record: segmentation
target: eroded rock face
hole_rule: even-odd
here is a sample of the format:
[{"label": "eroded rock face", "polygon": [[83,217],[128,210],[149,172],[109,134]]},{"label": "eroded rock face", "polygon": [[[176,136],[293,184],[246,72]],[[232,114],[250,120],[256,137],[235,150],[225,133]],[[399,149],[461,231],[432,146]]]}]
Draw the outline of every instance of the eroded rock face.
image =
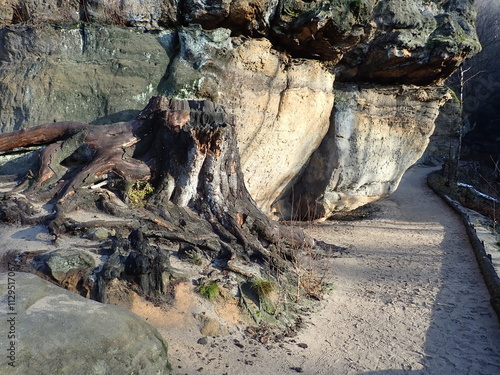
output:
[{"label": "eroded rock face", "polygon": [[480,49],[474,26],[475,12],[473,0],[333,0],[311,1],[285,0],[135,0],[123,1],[115,0],[61,1],[51,0],[42,2],[14,0],[0,3],[0,24],[55,22],[94,22],[126,26],[139,26],[151,29],[162,27],[174,28],[194,24],[201,25],[204,29],[229,28],[233,34],[269,38],[277,48],[286,50],[294,56],[330,61],[336,64],[345,54],[352,50],[344,59],[339,70],[346,80],[375,81],[381,83],[428,84],[438,82],[450,74],[465,58],[470,57]]},{"label": "eroded rock face", "polygon": [[313,2],[294,0],[285,0],[278,4],[273,22],[271,35],[279,45],[285,46],[293,55],[331,61],[336,64],[343,55],[361,42],[369,40],[374,30],[375,25],[371,21],[373,7],[376,1],[372,0],[359,0],[355,1],[345,0],[336,0]]},{"label": "eroded rock face", "polygon": [[67,120],[104,123],[129,119],[145,106],[151,96],[157,93],[157,87],[161,80],[169,61],[167,53],[157,40],[157,35],[140,32],[136,30],[110,26],[83,25],[75,27],[56,27],[51,25],[31,26],[21,26],[0,28],[0,127],[0,131],[7,132],[44,123]]},{"label": "eroded rock face", "polygon": [[[316,219],[327,217],[334,212],[353,209],[384,197],[395,191],[404,172],[420,158],[434,129],[434,123],[440,108],[448,98],[447,90],[442,88],[424,88],[412,86],[384,86],[349,84],[336,84],[336,98],[331,127],[318,150],[314,153],[302,177],[291,193],[297,212],[291,212],[291,216]],[[281,211],[289,211],[282,204]]]},{"label": "eroded rock face", "polygon": [[[2,303],[0,309],[2,316],[15,319],[15,337],[7,340],[10,324],[2,324],[1,333],[5,339],[0,340],[0,348],[3,354],[0,359],[0,373],[16,375],[55,374],[67,375],[74,374],[96,375],[101,374],[168,374],[167,346],[157,330],[137,316],[118,306],[101,304],[84,298],[54,285],[31,274],[16,272],[14,277],[16,289],[15,315],[7,315],[7,274],[2,275],[0,289]],[[13,361],[6,356],[13,341],[15,368],[8,364]]]},{"label": "eroded rock face", "polygon": [[4,78],[1,83],[0,120],[2,131],[6,132],[39,124],[70,119],[81,122],[106,123],[128,119],[144,106],[144,102],[157,92],[180,98],[208,98],[222,105],[237,116],[239,142],[243,169],[249,190],[261,208],[268,210],[271,204],[299,172],[328,129],[333,100],[334,75],[320,61],[290,58],[287,54],[275,50],[267,38],[249,39],[231,37],[229,29],[204,30],[198,27],[184,28],[178,31],[165,31],[155,35],[117,27],[54,28],[50,26],[40,28],[24,27],[6,28],[0,31],[1,40],[0,69]]},{"label": "eroded rock face", "polygon": [[374,36],[367,42],[361,42],[350,52],[346,54],[336,69],[339,80],[346,81],[375,82],[392,85],[397,83],[423,85],[440,84],[455,71],[464,60],[475,55],[481,48],[476,34],[474,21],[476,14],[473,1],[467,0],[414,1],[400,0],[378,1],[373,13],[373,19],[376,25]]},{"label": "eroded rock face", "polygon": [[333,87],[334,75],[318,61],[291,58],[274,50],[268,39],[231,39],[229,29],[217,29],[210,33],[197,28],[190,28],[179,31],[180,52],[171,64],[166,82],[166,94],[181,97],[207,97],[223,106],[237,117],[237,133],[243,172],[248,190],[259,206],[267,212],[273,202],[299,173],[328,130],[330,116],[334,99]]},{"label": "eroded rock face", "polygon": [[[267,213],[284,211],[282,203],[271,206],[279,199],[288,199],[289,189],[306,169],[307,161],[328,131],[334,101],[333,82],[355,83],[360,82],[387,85],[386,90],[395,90],[394,85],[440,85],[461,63],[479,50],[474,24],[475,11],[471,0],[327,0],[314,2],[290,0],[209,0],[49,1],[18,1],[0,3],[0,23],[13,26],[0,28],[0,130],[7,131],[61,119],[88,122],[110,122],[130,119],[152,95],[160,94],[186,99],[208,99],[222,105],[238,118],[238,136],[243,170],[249,190],[261,209]],[[356,168],[367,173],[363,178],[346,170],[342,175],[344,186],[349,186],[349,198],[359,192],[359,202],[349,205],[337,205],[338,197],[324,193],[322,199],[334,199],[325,212],[357,206],[366,197],[384,196],[408,165],[404,161],[393,179],[386,180],[386,171],[377,176],[371,168],[361,164]],[[417,155],[427,142],[424,138],[411,137],[406,141],[392,142],[393,153]],[[356,114],[357,128],[367,129],[373,121]],[[84,22],[76,26],[46,26],[48,22]],[[301,181],[315,181],[309,177],[320,172],[307,170]],[[92,26],[86,22],[136,27]],[[352,163],[365,163],[369,159],[353,156]],[[329,159],[338,160],[336,145]],[[339,189],[338,194],[344,194],[345,187],[327,184]],[[380,181],[390,181],[384,189],[380,185]],[[24,22],[41,26],[13,25]],[[302,187],[317,192],[318,186]],[[378,187],[360,189],[370,184]],[[427,134],[427,125],[423,125],[423,133]],[[379,85],[382,97],[387,96]],[[348,146],[360,150],[357,145]]]},{"label": "eroded rock face", "polygon": [[54,22],[73,22],[81,19],[79,0],[68,0],[64,1],[56,0],[35,1],[13,0],[2,0],[0,3],[0,25],[7,25],[20,23],[29,21],[38,23],[47,21]]}]

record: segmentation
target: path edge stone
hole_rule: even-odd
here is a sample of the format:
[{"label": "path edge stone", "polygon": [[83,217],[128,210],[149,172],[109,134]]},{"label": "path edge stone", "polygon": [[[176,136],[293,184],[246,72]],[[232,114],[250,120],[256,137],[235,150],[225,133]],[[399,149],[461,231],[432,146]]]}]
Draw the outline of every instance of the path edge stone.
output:
[{"label": "path edge stone", "polygon": [[458,204],[435,187],[430,181],[430,176],[434,173],[440,173],[438,172],[431,172],[427,177],[427,186],[455,211],[461,219],[464,226],[477,261],[485,282],[490,294],[490,302],[497,315],[500,322],[500,278],[497,273],[485,248],[484,244],[478,237],[474,226],[470,221],[468,215],[462,211]]}]

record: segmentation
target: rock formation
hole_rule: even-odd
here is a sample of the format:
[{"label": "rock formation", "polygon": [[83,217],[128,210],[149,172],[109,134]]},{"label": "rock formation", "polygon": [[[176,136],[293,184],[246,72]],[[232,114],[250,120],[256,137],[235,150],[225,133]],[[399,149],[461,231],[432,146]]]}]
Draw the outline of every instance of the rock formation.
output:
[{"label": "rock formation", "polygon": [[440,110],[438,117],[435,122],[435,130],[431,137],[430,136],[429,144],[419,162],[425,165],[437,166],[441,165],[447,160],[456,158],[457,155],[461,128],[461,108],[457,99],[453,99],[446,102],[446,103]]},{"label": "rock formation", "polygon": [[[259,0],[197,1],[142,0],[125,2],[92,0],[84,2],[32,1],[13,1],[0,3],[0,71],[1,75],[0,126],[4,132],[61,120],[107,123],[131,119],[152,95],[162,94],[182,98],[204,98],[220,104],[239,118],[237,132],[244,176],[249,191],[264,212],[278,216],[288,216],[300,205],[330,207],[313,215],[324,218],[333,210],[347,210],[387,195],[396,188],[403,172],[421,156],[432,132],[433,117],[446,95],[432,86],[439,85],[466,59],[478,51],[479,47],[474,27],[474,9],[472,0],[336,0],[312,2]],[[358,83],[359,98],[366,98],[368,107],[388,105],[387,111],[422,114],[422,136],[393,142],[393,154],[407,155],[387,169],[356,165],[381,157],[375,146],[345,155],[358,147],[324,140],[326,134],[335,136],[335,129],[347,128],[338,121],[353,119],[341,114],[345,106],[340,99],[335,105],[334,79],[341,83],[335,91],[343,97],[344,88]],[[329,171],[321,178],[326,191],[307,184],[317,172],[314,160],[325,158],[325,144],[331,145],[330,159],[345,161],[336,168],[355,168],[358,172],[341,171],[342,183],[334,183]],[[362,134],[361,129],[380,134],[393,125],[394,118],[382,116],[369,124],[358,123],[353,143],[363,138],[368,146],[370,136]],[[418,85],[409,91],[434,99],[400,101],[399,85]],[[364,106],[352,103],[351,107],[364,112]],[[353,116],[360,122],[369,117],[361,114]]]},{"label": "rock formation", "polygon": [[[123,277],[129,286],[151,299],[161,295],[168,280],[170,251],[199,254],[218,261],[218,265],[250,278],[247,265],[268,265],[269,271],[284,275],[297,247],[320,246],[295,227],[279,225],[267,216],[322,220],[338,210],[349,210],[392,193],[408,167],[420,158],[433,131],[438,111],[450,95],[440,85],[462,62],[480,50],[475,31],[473,0],[230,0],[114,0],[58,1],[13,0],[0,2],[0,131],[16,133],[0,135],[0,153],[29,152],[0,170],[24,182],[0,200],[0,220],[27,223],[48,222],[54,235],[100,228],[124,237],[115,239],[107,261],[96,275],[94,285],[83,283],[93,266],[92,259],[65,251],[39,257],[40,271],[72,290],[107,302],[106,283]],[[52,339],[23,341],[18,353],[19,373],[74,373],[74,367],[83,373],[163,373],[166,369],[166,347],[155,330],[116,307],[98,305],[26,275],[17,274],[21,294],[17,304],[20,336]],[[110,215],[104,220],[83,221],[76,212],[79,207]],[[79,264],[67,267],[67,256],[81,258]],[[90,344],[82,356],[76,359],[73,354],[82,352],[82,340]],[[148,238],[164,244],[168,250],[148,244]],[[139,197],[140,207],[133,207],[134,194]],[[1,371],[8,367],[3,357]]]},{"label": "rock formation", "polygon": [[[1,277],[0,292],[2,303],[0,310],[6,322],[2,326],[0,331],[4,339],[0,341],[0,348],[3,354],[0,359],[0,373],[18,375],[53,374],[86,374],[90,375],[107,374],[168,374],[167,345],[157,330],[137,316],[120,307],[98,303],[69,292],[33,275],[19,272],[11,272],[10,284],[15,286],[15,303],[8,304],[7,273]],[[7,319],[11,319],[12,324],[8,324]],[[9,311],[16,315],[7,315]],[[7,311],[10,305],[12,310]]]},{"label": "rock formation", "polygon": [[420,156],[425,148],[434,129],[434,125],[440,107],[447,99],[447,90],[443,88],[424,88],[413,86],[387,86],[354,84],[337,84],[335,92],[335,106],[329,131],[319,148],[314,152],[301,178],[294,187],[293,193],[300,198],[295,200],[295,212],[290,212],[289,216],[305,219],[317,219],[327,217],[338,211],[350,210],[371,202],[393,192],[405,171],[401,166],[411,166]]}]

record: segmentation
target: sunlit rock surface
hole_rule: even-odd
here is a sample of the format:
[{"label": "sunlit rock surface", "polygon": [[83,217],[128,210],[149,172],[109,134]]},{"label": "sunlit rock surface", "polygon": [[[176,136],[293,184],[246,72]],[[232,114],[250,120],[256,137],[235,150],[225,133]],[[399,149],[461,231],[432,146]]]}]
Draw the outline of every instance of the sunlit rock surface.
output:
[{"label": "sunlit rock surface", "polygon": [[[391,123],[391,129],[406,129],[410,120],[405,116],[374,120],[369,108],[377,105],[380,118],[393,112],[396,104],[387,98],[390,92],[401,90],[406,101],[400,107],[417,106],[411,110],[420,114],[421,102],[403,85],[423,87],[429,94],[464,61],[480,49],[475,29],[475,11],[471,0],[336,0],[309,2],[290,0],[231,0],[227,1],[151,0],[65,2],[12,1],[0,3],[0,123],[0,130],[4,132],[53,121],[68,120],[99,123],[108,123],[132,118],[152,95],[165,95],[190,99],[209,99],[222,105],[237,116],[239,147],[247,186],[260,208],[269,214],[289,216],[287,206],[320,205],[314,216],[326,215],[336,210],[347,210],[392,192],[411,161],[425,150],[431,132],[430,115],[420,124],[415,123],[410,138],[396,140],[393,130],[374,161],[388,156],[385,167],[373,168],[370,155],[377,146],[377,135],[385,132],[383,123]],[[349,138],[353,144],[331,141],[328,136],[348,127],[355,129]],[[358,84],[359,94],[350,94],[344,89]],[[334,82],[343,83],[336,91],[341,95],[335,99]],[[375,103],[364,108],[357,99]],[[428,101],[437,108],[441,99]],[[395,155],[403,155],[398,162],[392,159]],[[318,154],[324,162],[317,164]],[[330,169],[339,175],[339,182]]]},{"label": "sunlit rock surface", "polygon": [[439,109],[449,97],[447,90],[442,88],[424,88],[413,86],[388,86],[345,84],[336,84],[336,97],[331,126],[321,145],[313,155],[299,182],[290,193],[295,203],[295,212],[291,212],[292,207],[285,209],[287,200],[281,206],[281,210],[288,212],[294,217],[316,219],[327,217],[334,212],[352,210],[363,205],[387,196],[396,189],[404,172],[422,156],[435,126],[435,120],[439,113]]},{"label": "sunlit rock surface", "polygon": [[[15,286],[15,303],[8,304],[8,273],[4,273],[0,279],[0,295],[3,302],[0,307],[0,311],[5,321],[0,331],[5,339],[0,340],[0,348],[3,354],[0,359],[0,373],[15,375],[59,374],[63,375],[78,374],[98,375],[103,374],[168,374],[167,345],[156,329],[137,316],[119,306],[102,304],[85,298],[54,285],[34,275],[20,272],[10,272],[10,284]],[[8,323],[7,319],[11,319],[12,324]]]}]

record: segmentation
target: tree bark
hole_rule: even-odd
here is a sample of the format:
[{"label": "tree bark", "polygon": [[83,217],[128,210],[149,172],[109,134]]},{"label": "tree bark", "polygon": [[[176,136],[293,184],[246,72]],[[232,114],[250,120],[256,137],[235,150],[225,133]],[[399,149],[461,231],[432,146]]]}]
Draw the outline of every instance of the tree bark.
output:
[{"label": "tree bark", "polygon": [[[235,118],[218,105],[206,100],[179,100],[155,96],[134,120],[101,126],[68,122],[45,124],[29,129],[0,135],[0,153],[6,153],[33,146],[45,146],[40,153],[40,166],[35,177],[20,182],[18,187],[0,202],[4,220],[28,223],[47,221],[54,235],[84,230],[97,224],[90,222],[78,222],[68,216],[77,209],[93,209],[124,219],[108,224],[130,231],[140,229],[145,236],[192,245],[211,254],[213,258],[225,259],[227,266],[235,259],[266,262],[279,254],[285,258],[293,257],[294,248],[315,246],[315,241],[298,229],[271,220],[259,210],[246,189],[241,170],[235,134]],[[155,188],[143,207],[132,209],[128,203],[132,185],[137,181],[147,181]],[[53,211],[41,216],[32,206],[33,202],[53,204]]]}]

